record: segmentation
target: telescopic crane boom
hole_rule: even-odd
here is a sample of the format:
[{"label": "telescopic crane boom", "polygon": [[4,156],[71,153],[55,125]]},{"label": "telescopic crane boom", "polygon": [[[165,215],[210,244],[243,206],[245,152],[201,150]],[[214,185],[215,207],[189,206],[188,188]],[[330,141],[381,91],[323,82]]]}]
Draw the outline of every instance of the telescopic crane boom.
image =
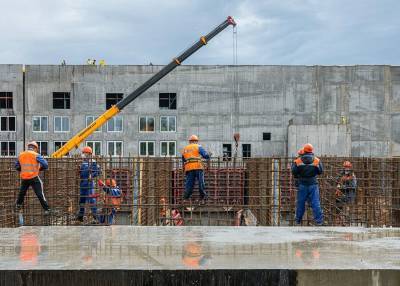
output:
[{"label": "telescopic crane boom", "polygon": [[198,41],[180,55],[172,60],[172,61],[158,72],[134,91],[107,110],[88,126],[73,137],[59,149],[50,156],[54,158],[59,158],[65,155],[74,148],[78,148],[79,144],[110,119],[121,111],[126,106],[169,73],[195,52],[205,45],[214,37],[230,25],[237,26],[234,20],[230,15],[226,20],[205,36],[200,37],[199,41]]}]

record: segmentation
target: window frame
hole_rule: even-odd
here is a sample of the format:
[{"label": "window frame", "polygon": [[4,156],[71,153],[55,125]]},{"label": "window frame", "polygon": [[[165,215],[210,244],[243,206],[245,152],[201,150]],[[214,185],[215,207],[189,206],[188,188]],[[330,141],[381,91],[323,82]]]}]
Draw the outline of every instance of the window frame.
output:
[{"label": "window frame", "polygon": [[[14,95],[12,91],[0,91],[0,102],[4,97],[6,107],[2,108],[0,107],[0,109],[13,109],[14,107]],[[11,107],[10,107],[7,105],[8,101],[8,99],[9,101],[11,97]],[[7,94],[11,94],[11,96],[7,96]],[[4,96],[2,95],[3,93],[4,95]],[[1,106],[1,103],[0,105]]]},{"label": "window frame", "polygon": [[[4,141],[0,141],[0,157],[15,157],[17,154],[17,141],[10,140],[6,140]],[[7,155],[2,155],[2,151],[1,148],[3,143],[7,143]],[[10,155],[10,143],[14,143],[14,147],[15,147],[14,151],[15,153],[14,155]]]},{"label": "window frame", "polygon": [[[159,151],[160,157],[176,157],[177,151],[177,141],[171,140],[162,140],[164,141],[160,141],[159,147]],[[162,143],[167,143],[167,155],[163,155],[162,152]],[[170,147],[169,143],[173,143],[175,144],[174,153],[173,155],[170,155]]]},{"label": "window frame", "polygon": [[[107,141],[107,156],[116,157],[123,157],[124,151],[124,145],[122,140],[111,140]],[[114,143],[114,148],[116,151],[116,143],[121,143],[121,155],[110,155],[109,152],[109,143]]]},{"label": "window frame", "polygon": [[[102,141],[98,140],[88,140],[86,141],[85,142],[86,146],[89,146],[90,143],[93,143],[93,147],[92,145],[91,147],[93,151],[93,155],[98,156],[102,156]],[[100,152],[100,154],[95,154],[96,148],[94,148],[95,144],[96,143],[100,143],[100,148],[99,146]]]},{"label": "window frame", "polygon": [[[49,116],[34,115],[33,117],[32,115],[32,132],[39,133],[48,133],[49,131]],[[33,130],[34,126],[33,122],[35,117],[36,118],[39,117],[40,119],[40,129],[42,129],[42,118],[47,118],[47,126],[46,131],[37,131]]]},{"label": "window frame", "polygon": [[[263,132],[262,137],[263,137],[263,142],[264,141],[272,141],[272,133],[270,132]],[[269,137],[266,139],[264,139],[265,137]]]},{"label": "window frame", "polygon": [[[107,133],[119,133],[123,132],[124,128],[123,123],[124,125],[123,116],[115,116],[111,118],[107,121]],[[109,125],[111,121],[111,120],[116,120],[117,119],[121,119],[122,123],[121,126],[121,130],[117,130],[116,132],[116,130],[112,131],[109,130]],[[114,125],[115,125],[115,121],[114,121]]]},{"label": "window frame", "polygon": [[[154,116],[139,116],[138,125],[139,134],[140,133],[155,133],[156,131],[156,119],[155,121],[156,117]],[[154,126],[153,131],[141,131],[140,128],[140,119],[142,118],[146,118],[146,127],[147,125],[147,119],[149,118],[153,118]]]},{"label": "window frame", "polygon": [[[251,158],[251,154],[252,156],[251,151],[251,144],[249,143],[245,143],[243,144],[242,145],[242,158]],[[245,145],[250,147],[248,151],[246,149],[246,153],[247,151],[250,155],[250,156],[244,156],[244,147]]]},{"label": "window frame", "polygon": [[[98,118],[98,116],[88,115],[85,118],[85,126],[87,127]],[[100,127],[93,132],[98,133],[102,132],[102,126]],[[91,117],[93,118],[93,121],[92,122],[88,124],[88,118]]]},{"label": "window frame", "polygon": [[[106,106],[106,110],[107,110],[113,106],[111,105],[115,105],[124,98],[124,93],[120,93],[119,91],[119,93],[113,92],[108,92],[107,91],[105,100]],[[109,95],[113,95],[118,96],[116,95],[121,95],[121,97],[118,101],[113,104],[110,105],[112,106],[107,106],[107,96]],[[111,100],[110,98],[109,100]]]},{"label": "window frame", "polygon": [[[14,134],[17,130],[17,123],[16,116],[10,116],[6,115],[4,116],[0,116],[0,132],[14,132]],[[10,124],[9,122],[9,118],[14,118],[15,126],[14,125],[15,129],[16,130],[2,130],[1,121],[1,120],[3,117],[7,118],[7,126],[8,128]]]},{"label": "window frame", "polygon": [[[70,132],[71,126],[70,121],[70,117],[68,116],[54,116],[53,121],[53,132],[56,133],[66,133]],[[56,122],[55,124],[56,118],[61,118],[61,128],[63,125],[63,118],[68,118],[68,131],[56,131]]]},{"label": "window frame", "polygon": [[[227,160],[230,161],[232,157],[233,154],[231,153],[233,152],[232,148],[232,144],[230,143],[223,143],[222,146],[222,157]],[[224,145],[230,146],[230,156],[225,157],[224,154]]]},{"label": "window frame", "polygon": [[[175,92],[159,92],[159,109],[164,110],[177,110],[177,93]],[[165,95],[163,94],[168,94],[168,107],[161,107],[160,105],[162,99],[160,97],[161,95]],[[174,94],[175,96],[175,108],[171,108],[171,94]]]},{"label": "window frame", "polygon": [[[53,92],[53,105],[53,109],[58,110],[70,110],[71,108],[71,92]],[[63,103],[64,107],[62,108],[55,108],[54,105],[55,98],[54,97],[56,95],[63,95]],[[70,101],[69,102],[69,108],[65,107],[67,106],[66,100]],[[66,99],[66,95],[68,95],[68,99]],[[57,99],[60,100],[62,99]]]},{"label": "window frame", "polygon": [[[138,155],[141,157],[155,157],[156,155],[156,141],[152,140],[141,140],[140,142],[139,140],[138,148],[139,146]],[[146,143],[146,155],[141,155],[141,154],[140,150],[141,151],[140,147],[141,143]],[[153,155],[148,155],[148,143],[153,143],[153,147],[154,153]]]},{"label": "window frame", "polygon": [[[159,120],[160,128],[160,132],[165,133],[176,133],[177,127],[177,116],[175,115],[163,115],[161,116],[160,117],[160,122]],[[170,118],[174,118],[175,120],[174,129],[176,130],[172,131],[168,131],[170,130],[165,131],[161,130],[162,126],[161,122],[163,117],[168,119],[167,122],[167,127],[169,130],[169,126]]]},{"label": "window frame", "polygon": [[[41,154],[43,156],[48,157],[49,155],[49,142],[47,141],[36,141],[39,147],[39,154]],[[44,143],[48,144],[47,145],[47,149],[46,147],[47,151],[46,149],[47,152],[46,153],[48,154],[44,155],[42,154],[42,150],[41,150],[43,142]]]}]

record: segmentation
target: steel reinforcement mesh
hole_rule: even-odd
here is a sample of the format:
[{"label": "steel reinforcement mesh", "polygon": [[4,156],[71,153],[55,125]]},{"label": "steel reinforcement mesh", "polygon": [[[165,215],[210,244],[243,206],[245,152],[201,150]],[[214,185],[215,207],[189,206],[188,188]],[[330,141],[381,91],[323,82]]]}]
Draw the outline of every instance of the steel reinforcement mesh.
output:
[{"label": "steel reinforcement mesh", "polygon": [[[110,224],[110,214],[114,208],[115,215],[112,223],[130,225],[258,225],[266,226],[279,225],[294,225],[294,216],[296,204],[296,192],[295,183],[289,167],[294,158],[214,158],[209,162],[204,164],[204,170],[208,199],[204,201],[200,199],[197,183],[191,200],[183,200],[185,176],[180,158],[140,158],[136,157],[122,158],[99,157],[94,159],[101,170],[101,176],[92,178],[94,189],[90,203],[85,203],[85,214],[83,222],[77,220],[80,195],[80,172],[81,158],[49,159],[49,170],[41,173],[45,196],[54,212],[46,216],[32,189],[27,192],[22,212],[24,225],[82,225],[100,224],[100,217],[104,218],[103,224]],[[353,158],[321,157],[325,171],[319,178],[320,198],[326,225],[345,226],[400,226],[400,158]],[[19,213],[13,209],[19,188],[19,174],[14,168],[15,158],[0,158],[0,227],[15,227],[19,225]],[[358,183],[355,202],[351,204],[338,201],[336,194],[338,179],[344,160],[351,160]],[[111,204],[106,198],[98,180],[104,181],[109,178],[115,179],[122,192],[120,205]],[[313,219],[309,205],[304,217],[303,225],[313,225]],[[91,212],[94,208],[98,209],[96,215]]]}]

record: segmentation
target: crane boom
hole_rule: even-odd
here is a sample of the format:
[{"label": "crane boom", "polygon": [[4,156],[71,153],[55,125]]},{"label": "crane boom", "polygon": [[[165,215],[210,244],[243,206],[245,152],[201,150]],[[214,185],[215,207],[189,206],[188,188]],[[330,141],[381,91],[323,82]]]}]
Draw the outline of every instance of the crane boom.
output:
[{"label": "crane boom", "polygon": [[59,158],[66,155],[71,150],[78,147],[80,143],[93,133],[96,130],[104,124],[111,118],[117,114],[126,106],[169,73],[178,66],[185,60],[207,43],[214,37],[230,25],[237,26],[233,18],[229,16],[227,19],[205,36],[203,36],[193,45],[171,61],[168,65],[164,66],[159,72],[154,75],[126,97],[121,100],[115,105],[114,105],[101,115],[88,126],[79,132],[58,150],[50,156],[54,158]]}]

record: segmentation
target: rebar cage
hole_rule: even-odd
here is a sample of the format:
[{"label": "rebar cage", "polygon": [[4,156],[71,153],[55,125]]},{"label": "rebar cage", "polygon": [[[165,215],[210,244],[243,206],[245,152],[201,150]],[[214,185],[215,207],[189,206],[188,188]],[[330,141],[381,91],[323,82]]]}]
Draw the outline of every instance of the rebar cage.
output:
[{"label": "rebar cage", "polygon": [[[296,202],[296,189],[290,166],[294,158],[214,158],[204,165],[204,171],[208,198],[205,202],[199,198],[197,183],[190,200],[183,201],[184,183],[184,175],[181,158],[161,157],[99,157],[93,158],[101,170],[101,176],[92,178],[94,186],[91,203],[84,204],[85,214],[82,222],[77,219],[80,195],[80,178],[79,169],[83,159],[70,157],[58,159],[49,158],[49,170],[41,172],[45,196],[52,210],[51,215],[46,215],[33,191],[28,191],[22,211],[24,225],[71,225],[110,224],[109,215],[114,209],[113,224],[150,226],[155,225],[212,225],[225,226],[238,225],[289,226],[294,225],[294,217]],[[324,173],[319,177],[320,197],[326,225],[339,226],[400,226],[400,158],[359,158],[320,157],[324,167]],[[19,188],[19,174],[14,168],[16,158],[0,158],[0,227],[15,227],[19,225],[18,214],[14,207]],[[336,196],[337,180],[345,160],[351,161],[358,183],[355,203],[340,203]],[[120,205],[111,204],[97,181],[113,178],[121,190]],[[313,225],[312,214],[308,206],[302,225]],[[93,215],[91,210],[97,207],[97,215]],[[100,215],[104,221],[99,220]]]}]

